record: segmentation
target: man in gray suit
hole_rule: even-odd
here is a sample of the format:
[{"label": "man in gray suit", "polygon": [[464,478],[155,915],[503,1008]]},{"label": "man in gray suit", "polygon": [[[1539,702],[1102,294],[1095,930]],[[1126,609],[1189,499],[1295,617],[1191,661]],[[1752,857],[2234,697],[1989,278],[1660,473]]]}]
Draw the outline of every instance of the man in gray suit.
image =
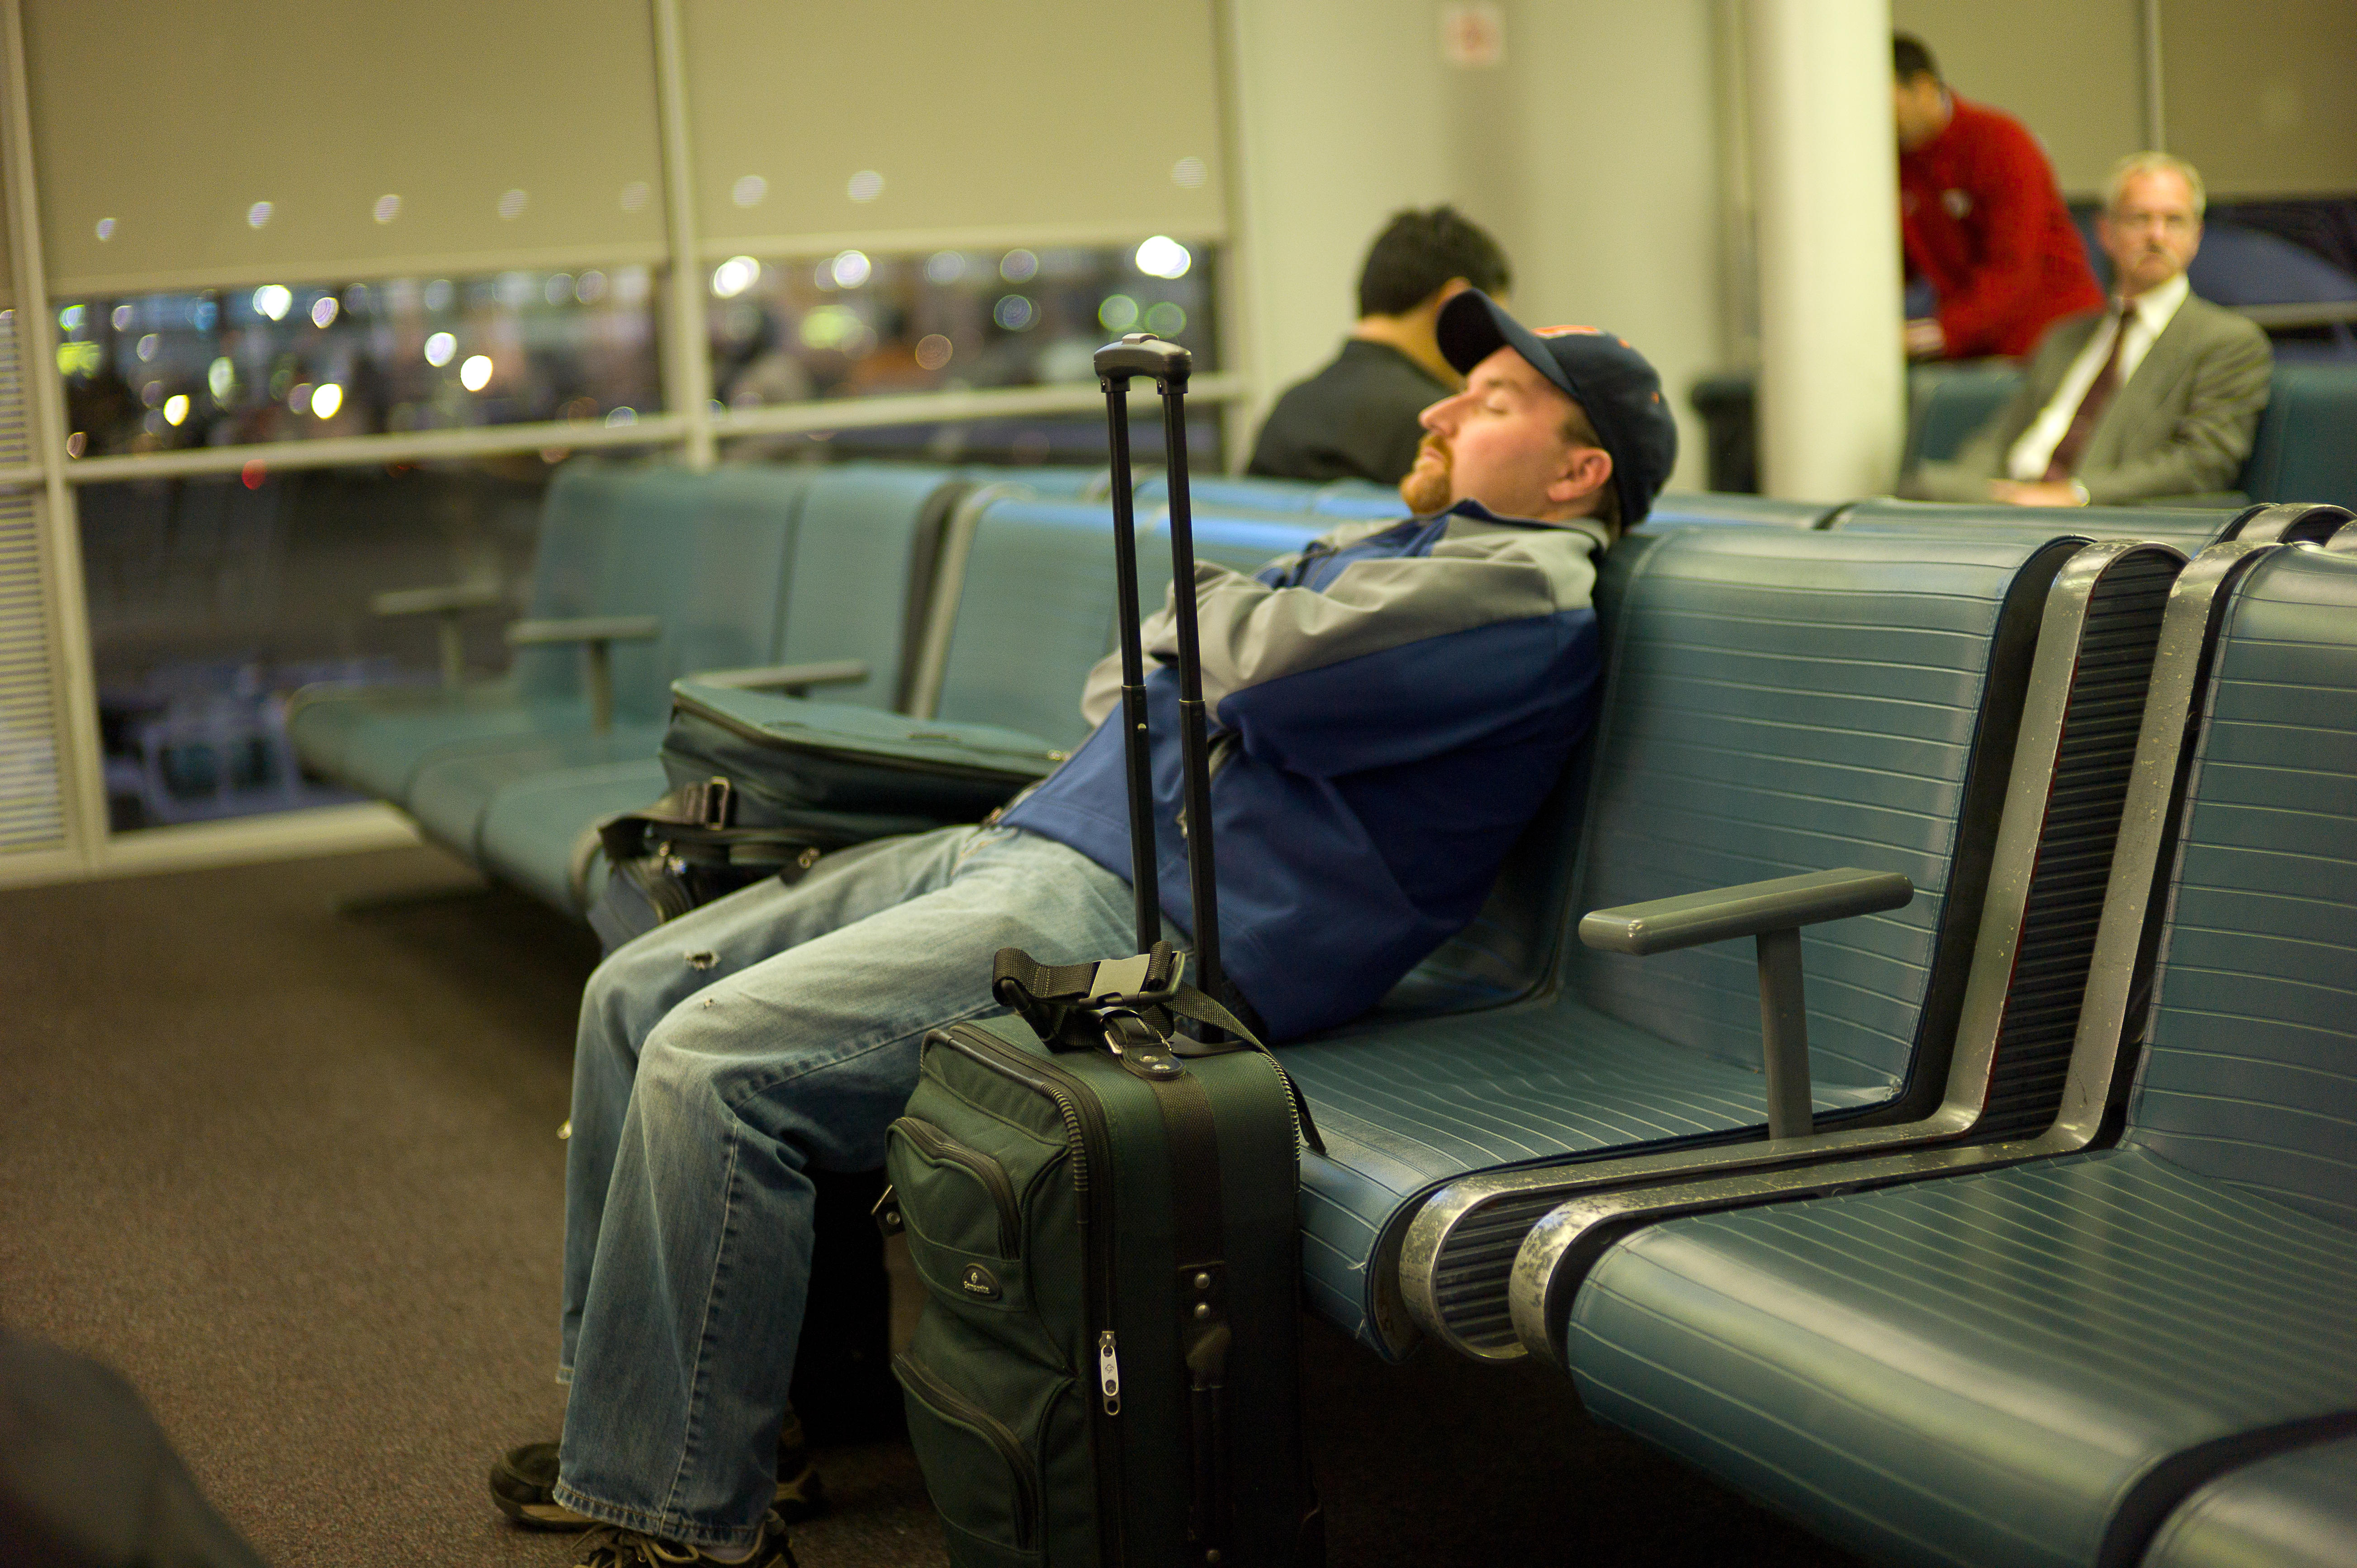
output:
[{"label": "man in gray suit", "polygon": [[2044,506],[2126,503],[2226,491],[2247,454],[2269,391],[2272,351],[2257,325],[2192,295],[2184,271],[2199,247],[2204,199],[2201,177],[2191,166],[2163,154],[2144,152],[2123,160],[2113,171],[2097,234],[2114,267],[2114,296],[2105,309],[2063,318],[2040,338],[2015,397],[1948,462],[1922,462],[1901,487],[1917,499]]}]

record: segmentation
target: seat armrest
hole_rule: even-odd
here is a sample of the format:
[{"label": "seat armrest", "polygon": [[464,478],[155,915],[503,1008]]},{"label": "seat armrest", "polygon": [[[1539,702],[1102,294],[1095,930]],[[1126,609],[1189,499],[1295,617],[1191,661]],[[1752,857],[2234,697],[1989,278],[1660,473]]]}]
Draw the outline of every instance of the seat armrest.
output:
[{"label": "seat armrest", "polygon": [[1800,927],[1903,907],[1912,899],[1914,888],[1904,875],[1846,868],[1769,880],[1589,912],[1577,928],[1581,941],[1589,947],[1642,956],[1726,940]]},{"label": "seat armrest", "polygon": [[616,641],[652,641],[662,635],[662,625],[658,617],[602,617],[518,620],[506,627],[506,639],[511,646],[521,647],[568,643],[581,644],[587,661],[587,682],[593,734],[606,735],[611,728],[613,697],[609,647]]},{"label": "seat armrest", "polygon": [[498,607],[505,601],[505,592],[497,583],[480,583],[384,591],[372,596],[369,602],[371,612],[379,616],[398,617],[423,614],[444,614]]},{"label": "seat armrest", "polygon": [[458,618],[463,612],[500,607],[507,601],[503,588],[496,582],[479,582],[440,586],[385,591],[373,596],[369,602],[371,613],[387,618],[430,614],[439,617],[437,634],[443,685],[447,689],[461,685],[464,676],[463,646],[459,633]]},{"label": "seat armrest", "polygon": [[1770,1139],[1806,1136],[1813,1128],[1799,930],[1803,926],[1900,908],[1913,898],[1913,885],[1904,875],[1845,868],[1759,882],[1590,912],[1579,922],[1578,937],[1588,947],[1645,956],[1743,936],[1755,937],[1762,1015],[1762,1047]]},{"label": "seat armrest", "polygon": [[699,672],[690,678],[702,684],[755,690],[780,690],[794,695],[811,687],[855,683],[866,680],[870,669],[864,660],[840,660]]},{"label": "seat armrest", "polygon": [[506,629],[506,640],[512,646],[527,646],[573,642],[587,644],[653,640],[661,637],[662,626],[657,617],[597,617],[554,619],[524,619],[511,623]]}]

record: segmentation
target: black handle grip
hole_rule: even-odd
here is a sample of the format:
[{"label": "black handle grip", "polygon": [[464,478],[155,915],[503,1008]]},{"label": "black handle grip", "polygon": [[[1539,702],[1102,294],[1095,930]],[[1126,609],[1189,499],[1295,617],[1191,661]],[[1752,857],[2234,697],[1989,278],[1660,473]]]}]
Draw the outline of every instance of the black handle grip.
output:
[{"label": "black handle grip", "polygon": [[1190,351],[1148,332],[1126,333],[1119,342],[1103,346],[1094,355],[1094,369],[1102,380],[1143,375],[1183,389],[1191,370]]}]

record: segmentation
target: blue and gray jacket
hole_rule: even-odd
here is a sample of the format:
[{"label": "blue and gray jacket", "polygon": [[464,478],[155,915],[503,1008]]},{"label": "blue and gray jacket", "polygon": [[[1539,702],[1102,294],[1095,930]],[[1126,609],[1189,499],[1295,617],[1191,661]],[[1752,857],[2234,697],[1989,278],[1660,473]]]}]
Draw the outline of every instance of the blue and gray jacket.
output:
[{"label": "blue and gray jacket", "polygon": [[[1435,518],[1346,525],[1249,576],[1203,562],[1195,575],[1206,708],[1212,725],[1212,801],[1225,972],[1277,1039],[1290,1038],[1355,1017],[1479,911],[1501,862],[1593,719],[1600,664],[1592,559],[1609,541],[1601,524],[1509,521],[1466,501]],[[1092,671],[1082,705],[1095,732],[1058,771],[1007,812],[1006,823],[1068,844],[1125,879],[1132,866],[1118,710],[1119,659],[1111,656]],[[1173,613],[1168,603],[1144,625],[1162,903],[1181,930],[1191,925],[1184,841],[1176,822],[1183,797]]]}]

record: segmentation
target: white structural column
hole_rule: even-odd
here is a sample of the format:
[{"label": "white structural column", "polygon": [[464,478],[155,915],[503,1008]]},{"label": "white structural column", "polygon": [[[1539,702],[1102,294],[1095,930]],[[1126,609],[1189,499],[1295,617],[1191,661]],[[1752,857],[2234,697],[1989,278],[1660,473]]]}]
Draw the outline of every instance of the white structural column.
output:
[{"label": "white structural column", "polygon": [[669,326],[661,343],[662,375],[667,408],[685,420],[683,458],[688,468],[701,471],[714,467],[716,448],[710,409],[712,377],[705,319],[705,274],[699,258],[687,101],[687,86],[679,0],[652,0],[659,107],[671,262],[664,294]]},{"label": "white structural column", "polygon": [[1751,152],[1757,215],[1760,347],[1759,431],[1762,489],[1775,496],[1835,501],[1890,489],[1905,435],[1905,392],[1889,0],[1749,0],[1747,10]]}]

